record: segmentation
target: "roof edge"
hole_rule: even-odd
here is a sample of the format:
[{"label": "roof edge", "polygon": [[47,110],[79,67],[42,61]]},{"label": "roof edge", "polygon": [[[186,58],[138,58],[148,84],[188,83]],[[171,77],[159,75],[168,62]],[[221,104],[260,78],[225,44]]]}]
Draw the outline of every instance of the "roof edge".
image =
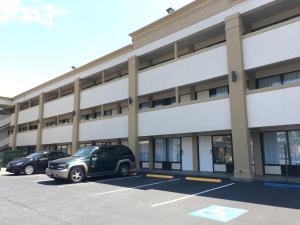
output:
[{"label": "roof edge", "polygon": [[167,24],[174,20],[177,20],[185,16],[185,14],[189,12],[190,11],[194,11],[196,10],[195,7],[199,8],[203,7],[207,4],[209,4],[215,2],[219,2],[215,0],[194,0],[194,1],[186,5],[172,13],[165,16],[141,28],[129,34],[132,38],[142,35],[151,31]]},{"label": "roof edge", "polygon": [[113,59],[115,57],[128,53],[133,50],[133,46],[134,45],[130,44],[128,45],[123,47],[103,56],[99,58],[81,66],[75,69],[61,75],[45,82],[39,85],[19,94],[11,98],[9,98],[13,101],[21,97],[34,91],[36,91],[46,86],[57,82],[63,79],[65,79],[73,76],[74,75],[87,70],[99,64],[101,64]]}]

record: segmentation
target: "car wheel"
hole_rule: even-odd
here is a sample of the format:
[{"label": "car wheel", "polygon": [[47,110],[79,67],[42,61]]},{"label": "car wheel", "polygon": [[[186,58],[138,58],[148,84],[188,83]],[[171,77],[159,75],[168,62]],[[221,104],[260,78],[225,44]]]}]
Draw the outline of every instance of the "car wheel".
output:
[{"label": "car wheel", "polygon": [[34,167],[31,165],[27,165],[24,169],[24,173],[27,175],[32,175],[34,172]]},{"label": "car wheel", "polygon": [[70,172],[69,179],[71,183],[78,183],[82,181],[84,179],[85,175],[83,169],[79,167],[77,167],[73,168]]},{"label": "car wheel", "polygon": [[119,175],[123,177],[125,177],[129,175],[129,165],[126,163],[122,163],[119,168]]}]

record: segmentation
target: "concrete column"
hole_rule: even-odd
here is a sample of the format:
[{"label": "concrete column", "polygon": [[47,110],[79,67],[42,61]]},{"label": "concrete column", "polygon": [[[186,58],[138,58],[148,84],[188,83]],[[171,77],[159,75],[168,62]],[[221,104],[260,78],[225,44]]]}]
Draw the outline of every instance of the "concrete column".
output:
[{"label": "concrete column", "polygon": [[16,147],[16,143],[18,128],[18,120],[20,108],[20,104],[18,102],[15,106],[14,119],[14,125],[12,140],[12,149],[15,149]]},{"label": "concrete column", "polygon": [[136,165],[137,165],[136,169],[139,170],[140,168],[139,158],[138,137],[138,125],[137,123],[138,105],[137,87],[138,81],[137,83],[138,75],[138,59],[136,56],[132,56],[134,57],[129,58],[128,67],[129,73],[128,78],[129,76],[129,89],[128,120],[128,140],[129,148],[134,152],[136,160]]},{"label": "concrete column", "polygon": [[175,87],[175,91],[176,103],[179,103],[180,101],[179,91],[179,87]]},{"label": "concrete column", "polygon": [[149,138],[149,169],[153,170],[154,168],[154,140],[153,138]]},{"label": "concrete column", "polygon": [[70,153],[73,153],[78,149],[79,145],[79,132],[80,114],[80,80],[79,78],[75,80],[74,85],[74,103],[73,120],[72,139],[72,152]]},{"label": "concrete column", "polygon": [[175,42],[174,45],[174,58],[177,59],[178,57],[178,42]]},{"label": "concrete column", "polygon": [[193,171],[195,172],[199,172],[200,164],[199,166],[199,161],[198,144],[198,139],[196,134],[193,134],[192,137],[192,147],[193,155],[192,153],[193,163]]},{"label": "concrete column", "polygon": [[45,97],[44,93],[41,93],[39,97],[39,115],[38,122],[37,137],[36,150],[38,151],[42,151],[42,132],[44,125],[43,115],[44,113],[44,103]]},{"label": "concrete column", "polygon": [[260,134],[259,130],[255,129],[252,133],[253,149],[254,158],[255,166],[255,171],[256,175],[263,175],[263,169],[262,154],[261,143]]},{"label": "concrete column", "polygon": [[105,71],[103,71],[102,74],[102,83],[105,83]]},{"label": "concrete column", "polygon": [[245,95],[246,79],[243,62],[242,38],[243,30],[242,22],[239,14],[235,14],[225,19],[226,38],[227,46],[228,68],[228,77],[230,93],[231,124],[232,126],[233,151],[234,159],[234,179],[241,180],[253,180],[253,173],[251,167],[250,137],[249,133],[247,117],[246,102]]}]

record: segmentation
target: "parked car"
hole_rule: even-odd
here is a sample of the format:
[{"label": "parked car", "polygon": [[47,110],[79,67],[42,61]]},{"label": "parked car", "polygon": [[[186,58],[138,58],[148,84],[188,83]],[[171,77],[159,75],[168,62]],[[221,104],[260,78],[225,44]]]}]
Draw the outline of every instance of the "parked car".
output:
[{"label": "parked car", "polygon": [[109,146],[96,146],[86,147],[79,150],[70,157],[56,160],[50,162],[48,167],[45,173],[51,178],[58,180],[62,179],[70,181],[72,183],[79,183],[87,177],[94,177],[98,176],[118,174],[121,176],[128,176],[131,169],[135,168],[135,159],[134,155],[130,149],[126,146],[122,145],[113,145]]},{"label": "parked car", "polygon": [[23,173],[27,175],[31,175],[36,172],[44,172],[48,166],[48,162],[52,160],[54,160],[67,157],[69,156],[67,153],[56,151],[52,152],[37,152],[27,156],[27,157],[20,159],[14,160],[10,162],[7,164],[7,168],[6,170],[11,173],[17,174],[21,174]]}]

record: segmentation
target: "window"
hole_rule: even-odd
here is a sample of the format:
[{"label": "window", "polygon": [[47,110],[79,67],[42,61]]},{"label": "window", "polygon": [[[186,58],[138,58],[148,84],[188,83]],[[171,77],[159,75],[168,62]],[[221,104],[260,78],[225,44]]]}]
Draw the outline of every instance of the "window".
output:
[{"label": "window", "polygon": [[153,106],[156,108],[160,108],[158,107],[170,105],[176,102],[176,98],[174,97],[170,97],[168,98],[162,99],[154,101],[153,102]]},{"label": "window", "polygon": [[128,106],[124,106],[126,107],[122,107],[121,110],[121,114],[128,114]]},{"label": "window", "polygon": [[167,157],[166,153],[167,149],[166,147],[168,146],[166,146],[167,142],[166,139],[156,139],[155,142],[155,162],[162,162],[166,161]]},{"label": "window", "polygon": [[288,73],[283,75],[283,84],[287,84],[291,83],[300,82],[300,71],[295,71],[297,72]]},{"label": "window", "polygon": [[36,122],[31,122],[33,123],[29,123],[29,130],[34,130],[38,129],[38,123]]},{"label": "window", "polygon": [[288,134],[289,147],[290,153],[290,160],[291,160],[290,164],[293,165],[300,165],[300,131],[289,131]]},{"label": "window", "polygon": [[172,138],[168,140],[168,162],[180,162],[181,160],[181,151],[180,138]]},{"label": "window", "polygon": [[280,85],[293,83],[300,82],[300,71],[294,71],[296,72],[284,73],[286,74],[277,75],[269,77],[257,79],[256,82],[257,88],[262,88],[278,86]]},{"label": "window", "polygon": [[52,127],[57,125],[56,121],[48,121],[50,122],[46,122],[45,126],[48,127]]},{"label": "window", "polygon": [[140,111],[141,110],[145,109],[149,109],[150,107],[150,102],[143,102],[145,103],[140,103],[139,106]]},{"label": "window", "polygon": [[272,76],[274,77],[270,77],[259,79],[257,81],[257,88],[259,88],[272,87],[281,85],[281,77],[279,76]]},{"label": "window", "polygon": [[209,97],[227,96],[228,96],[229,92],[229,88],[228,86],[224,86],[222,87],[214,88],[209,90]]},{"label": "window", "polygon": [[267,132],[262,134],[263,140],[264,160],[265,164],[276,165],[285,165],[286,163],[286,152],[287,144],[286,133],[284,132]]},{"label": "window", "polygon": [[112,114],[112,110],[105,110],[104,112],[104,116],[111,116]]},{"label": "window", "polygon": [[94,116],[95,119],[97,119],[101,118],[102,113],[100,112],[96,112]]},{"label": "window", "polygon": [[28,124],[22,124],[20,125],[19,126],[19,132],[26,132],[28,128],[27,125]]},{"label": "window", "polygon": [[142,161],[147,161],[145,162],[149,161],[149,140],[145,140],[147,141],[140,141],[139,144],[140,160],[140,161],[144,162]]},{"label": "window", "polygon": [[71,122],[70,121],[67,117],[66,119],[63,119],[59,120],[59,125],[67,125]]}]

